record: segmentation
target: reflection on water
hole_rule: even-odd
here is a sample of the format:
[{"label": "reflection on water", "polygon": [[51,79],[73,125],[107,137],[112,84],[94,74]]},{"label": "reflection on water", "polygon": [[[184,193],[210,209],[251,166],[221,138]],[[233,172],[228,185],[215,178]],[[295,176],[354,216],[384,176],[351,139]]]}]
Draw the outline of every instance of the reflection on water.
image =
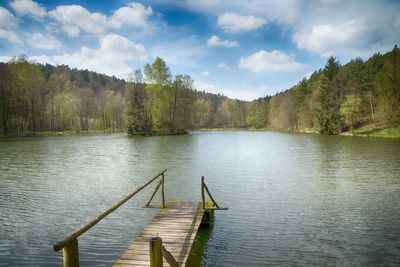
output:
[{"label": "reflection on water", "polygon": [[208,241],[211,235],[213,228],[213,222],[212,224],[206,225],[201,225],[195,238],[195,241],[193,245],[186,263],[187,266],[196,267],[200,267],[203,260],[203,264],[207,265],[207,262],[206,253]]},{"label": "reflection on water", "polygon": [[[131,137],[123,134],[4,140],[0,140],[0,266],[60,266],[63,254],[52,252],[52,245],[78,226],[84,223],[166,167],[166,199],[176,198],[192,201],[200,201],[200,177],[204,175],[208,186],[219,205],[230,207],[228,211],[216,212],[213,229],[200,229],[190,260],[192,266],[234,266],[303,265],[326,266],[358,265],[399,266],[400,260],[400,140],[256,132],[196,132],[187,136]],[[154,210],[140,208],[146,203],[156,184],[136,196],[81,237],[79,243],[82,266],[109,266],[123,251],[154,215]]]}]

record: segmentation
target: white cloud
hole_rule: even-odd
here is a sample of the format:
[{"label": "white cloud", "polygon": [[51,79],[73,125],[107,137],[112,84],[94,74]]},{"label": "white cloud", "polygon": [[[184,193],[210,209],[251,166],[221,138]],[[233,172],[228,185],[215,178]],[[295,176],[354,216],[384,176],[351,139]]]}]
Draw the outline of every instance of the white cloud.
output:
[{"label": "white cloud", "polygon": [[21,39],[15,30],[18,26],[19,25],[19,21],[14,15],[9,12],[9,10],[0,6],[0,39],[4,39],[6,40],[10,43],[16,44],[20,44],[22,43]]},{"label": "white cloud", "polygon": [[19,23],[18,19],[12,14],[9,11],[9,10],[0,6],[0,28],[5,29],[13,29],[18,27]]},{"label": "white cloud", "polygon": [[375,21],[364,19],[355,19],[339,25],[323,24],[314,26],[310,31],[298,32],[293,36],[293,40],[299,48],[303,48],[321,55],[326,56],[341,54],[350,54],[354,56],[359,56],[364,52],[368,53],[379,48],[386,37],[387,31],[383,25]]},{"label": "white cloud", "polygon": [[[326,1],[322,0],[282,0],[276,1],[244,0],[221,0],[217,1],[211,0],[165,0],[169,3],[177,6],[217,17],[228,10],[233,13],[240,14],[251,14],[256,17],[264,20],[270,22],[278,23],[279,28],[286,34],[291,32],[298,33],[299,36],[311,35],[314,28],[323,25],[329,25],[332,27],[337,28],[353,20],[360,20],[360,18],[368,18],[368,20],[376,22],[377,25],[371,25],[373,29],[380,25],[381,30],[381,34],[385,34],[380,42],[376,42],[372,36],[369,41],[373,43],[365,44],[371,48],[363,47],[357,39],[354,43],[349,42],[341,47],[334,49],[334,45],[326,51],[318,51],[323,49],[318,48],[316,53],[321,54],[328,52],[340,53],[351,58],[355,56],[359,56],[366,57],[375,52],[383,52],[392,47],[395,43],[399,43],[400,27],[400,20],[399,15],[400,5],[400,1],[386,1],[366,0],[360,1],[330,0]],[[307,36],[303,40],[306,44]],[[332,41],[337,44],[337,40]]]},{"label": "white cloud", "polygon": [[252,15],[250,16],[245,16],[230,12],[225,12],[224,14],[219,16],[218,19],[218,26],[219,26],[223,29],[228,32],[237,33],[237,32],[253,30],[258,28],[266,24],[267,22],[266,20],[258,18]]},{"label": "white cloud", "polygon": [[220,69],[226,70],[230,70],[229,66],[223,62],[220,63],[215,66]]},{"label": "white cloud", "polygon": [[128,63],[134,61],[142,61],[147,59],[147,55],[145,49],[142,44],[137,44],[122,36],[114,34],[108,34],[100,39],[100,47],[97,49],[90,48],[85,46],[75,53],[70,54],[66,53],[61,55],[50,56],[40,56],[32,57],[30,58],[42,63],[60,64],[64,64],[81,69],[87,69],[102,73],[105,73],[109,75],[115,75],[121,78],[125,78],[130,70]]},{"label": "white cloud", "polygon": [[0,62],[8,62],[13,58],[11,56],[0,56]]},{"label": "white cloud", "polygon": [[249,69],[255,72],[267,72],[272,71],[270,72],[284,71],[286,72],[299,71],[304,69],[308,66],[294,61],[293,57],[290,56],[279,50],[274,50],[270,52],[263,50],[260,51],[255,53],[247,57],[241,57],[239,65],[239,68],[244,68]]},{"label": "white cloud", "polygon": [[[167,0],[167,3],[190,9],[197,12],[203,12],[207,14],[219,15],[227,10],[239,14],[252,14],[257,17],[270,21],[287,22],[292,22],[299,17],[303,15],[303,7],[309,3],[315,4],[317,1],[301,0],[283,0],[275,1],[245,0],[247,1],[239,0],[204,0],[200,1],[196,0]],[[153,2],[157,2],[157,0],[153,0]]]},{"label": "white cloud", "polygon": [[49,12],[50,16],[59,23],[61,24],[63,31],[67,33],[71,37],[78,37],[83,32],[96,35],[102,35],[107,29],[114,28],[120,28],[124,26],[133,26],[145,28],[147,25],[147,19],[153,12],[151,7],[146,8],[141,3],[130,3],[129,5],[118,9],[109,17],[101,13],[97,12],[92,13],[80,5],[65,5],[57,6],[56,9]]},{"label": "white cloud", "polygon": [[46,16],[46,9],[36,2],[31,0],[15,0],[10,3],[11,6],[15,11],[18,15],[23,16],[27,15],[32,17],[38,19],[42,18]]},{"label": "white cloud", "polygon": [[207,40],[207,45],[210,46],[223,46],[231,48],[232,47],[238,47],[239,45],[237,41],[222,40],[217,36],[215,35],[213,36]]},{"label": "white cloud", "polygon": [[8,42],[16,44],[22,44],[22,42],[18,34],[13,31],[9,30],[6,30],[0,29],[0,39],[6,39]]},{"label": "white cloud", "polygon": [[26,37],[30,40],[27,43],[36,48],[48,50],[57,50],[62,48],[61,44],[54,36],[50,35],[44,35],[41,33],[28,33]]},{"label": "white cloud", "polygon": [[132,2],[128,6],[122,7],[115,11],[113,15],[110,19],[110,22],[113,27],[119,28],[124,25],[131,26],[141,27],[143,28],[147,26],[147,20],[149,16],[153,14],[152,8],[150,7],[147,8],[141,4]]},{"label": "white cloud", "polygon": [[103,33],[107,26],[108,22],[106,16],[102,14],[97,12],[91,13],[80,5],[73,5],[65,6],[61,5],[63,6],[59,6],[54,10],[49,12],[50,16],[60,23],[64,31],[71,37],[78,37],[81,31],[93,34],[99,34]]},{"label": "white cloud", "polygon": [[205,77],[209,76],[210,74],[210,72],[208,71],[205,71],[201,72],[201,75]]}]

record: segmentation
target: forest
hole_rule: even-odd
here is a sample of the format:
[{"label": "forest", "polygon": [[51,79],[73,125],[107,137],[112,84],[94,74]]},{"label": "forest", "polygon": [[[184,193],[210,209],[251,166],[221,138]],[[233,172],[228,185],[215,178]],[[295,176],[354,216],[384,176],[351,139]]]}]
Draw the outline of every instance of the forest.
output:
[{"label": "forest", "polygon": [[334,57],[328,59],[325,67],[314,72],[309,78],[305,78],[290,89],[272,96],[267,96],[251,101],[232,99],[220,94],[214,94],[194,89],[192,77],[182,74],[172,75],[165,61],[160,58],[144,66],[143,71],[138,69],[131,72],[126,80],[86,70],[72,69],[65,65],[53,66],[48,64],[44,65],[29,61],[25,56],[16,57],[6,63],[0,63],[0,132],[4,135],[25,134],[34,135],[39,132],[57,132],[70,131],[81,132],[93,130],[110,131],[125,130],[134,135],[181,134],[189,130],[203,128],[216,128],[265,129],[300,132],[318,132],[324,134],[340,134],[344,132],[354,133],[356,129],[378,129],[400,127],[400,52],[396,45],[393,50],[383,55],[377,53],[365,61],[359,57],[342,66]]}]

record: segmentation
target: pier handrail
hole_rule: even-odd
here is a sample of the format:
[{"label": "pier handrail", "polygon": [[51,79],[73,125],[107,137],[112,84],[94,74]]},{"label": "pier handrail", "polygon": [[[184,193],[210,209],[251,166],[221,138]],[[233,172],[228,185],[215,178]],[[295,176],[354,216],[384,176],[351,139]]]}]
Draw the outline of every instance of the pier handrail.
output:
[{"label": "pier handrail", "polygon": [[[202,176],[201,179],[201,188],[202,204],[202,208],[205,210],[228,210],[228,208],[224,207],[220,207],[214,199],[209,190],[207,186],[204,181],[204,176]],[[213,207],[206,207],[205,196],[205,191],[206,191],[213,204]]]},{"label": "pier handrail", "polygon": [[[78,228],[71,233],[62,240],[57,243],[53,246],[54,251],[59,251],[63,248],[64,258],[64,266],[79,266],[78,247],[77,238],[87,231],[108,215],[114,211],[150,184],[155,180],[161,176],[163,178],[157,188],[162,184],[162,207],[165,207],[164,192],[164,173],[168,170],[165,169],[150,180],[142,186],[127,195],[108,209],[97,215],[94,219]],[[152,198],[155,196],[153,194]]]},{"label": "pier handrail", "polygon": [[150,267],[163,267],[163,257],[171,267],[180,267],[180,266],[171,253],[166,249],[162,243],[162,238],[157,236],[158,237],[154,237],[149,240],[150,260]]}]

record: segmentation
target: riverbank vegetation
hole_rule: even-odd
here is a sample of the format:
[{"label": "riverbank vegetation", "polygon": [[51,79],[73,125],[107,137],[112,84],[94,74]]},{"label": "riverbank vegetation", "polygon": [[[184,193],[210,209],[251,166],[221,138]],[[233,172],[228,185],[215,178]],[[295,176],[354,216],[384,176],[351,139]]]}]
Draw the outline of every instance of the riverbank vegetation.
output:
[{"label": "riverbank vegetation", "polygon": [[323,134],[337,134],[400,137],[400,52],[396,45],[393,50],[383,55],[377,54],[364,61],[359,57],[342,66],[334,57],[329,58],[324,68],[314,72],[309,78],[305,78],[292,88],[272,96],[267,96],[251,101],[232,99],[225,96],[196,90],[189,75],[172,75],[165,61],[158,57],[152,64],[146,64],[143,71],[139,69],[132,71],[127,80],[120,79],[86,70],[72,69],[65,65],[53,66],[30,62],[23,56],[14,59],[7,63],[0,63],[0,130],[3,135],[45,132],[74,132],[127,130],[131,134],[149,135],[168,134],[181,134],[190,129],[238,128],[243,129],[269,129],[285,131],[308,132],[316,131]]}]

